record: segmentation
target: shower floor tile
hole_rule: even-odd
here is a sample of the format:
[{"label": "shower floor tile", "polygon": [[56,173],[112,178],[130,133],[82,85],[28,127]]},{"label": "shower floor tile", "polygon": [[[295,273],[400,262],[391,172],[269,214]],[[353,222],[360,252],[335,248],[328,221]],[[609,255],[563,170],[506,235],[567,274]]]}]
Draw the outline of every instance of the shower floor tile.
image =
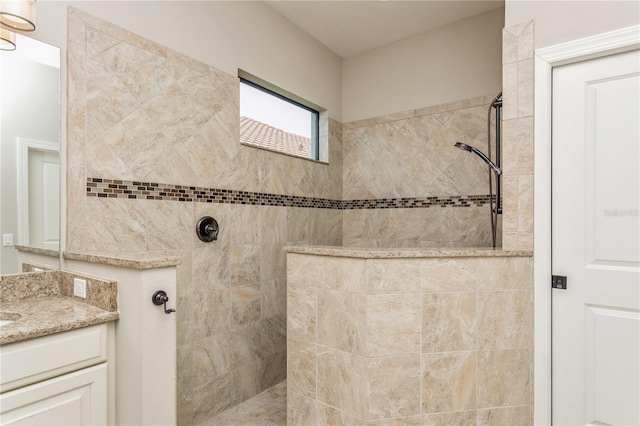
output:
[{"label": "shower floor tile", "polygon": [[287,413],[286,404],[287,390],[286,380],[266,390],[250,399],[219,414],[202,425],[210,426],[286,426],[287,422]]}]

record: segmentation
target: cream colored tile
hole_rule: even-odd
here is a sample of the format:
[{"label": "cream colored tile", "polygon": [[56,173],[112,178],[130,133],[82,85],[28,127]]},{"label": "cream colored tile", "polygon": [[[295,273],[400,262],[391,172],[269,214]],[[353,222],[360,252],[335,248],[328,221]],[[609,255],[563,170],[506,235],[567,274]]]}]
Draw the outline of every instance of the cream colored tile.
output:
[{"label": "cream colored tile", "polygon": [[307,426],[316,424],[316,404],[314,400],[303,396],[292,391],[293,390],[287,389],[287,426]]},{"label": "cream colored tile", "polygon": [[517,425],[528,426],[533,424],[531,409],[529,406],[521,406],[517,407],[496,408],[477,411],[477,425],[482,426],[487,426],[491,425],[500,426],[508,426]]},{"label": "cream colored tile", "polygon": [[478,349],[528,347],[531,343],[532,319],[530,293],[529,290],[513,290],[509,291],[478,292]]},{"label": "cream colored tile", "polygon": [[319,266],[322,262],[322,260],[316,256],[293,253],[287,253],[287,283],[292,284],[316,287],[321,279],[319,272]]},{"label": "cream colored tile", "polygon": [[502,161],[501,166],[505,175],[516,175],[519,171],[519,162],[520,142],[518,138],[518,127],[519,119],[511,119],[509,120],[503,120],[502,125]]},{"label": "cream colored tile", "polygon": [[447,411],[456,411],[474,409],[476,405],[476,352],[454,352],[452,353],[422,354],[422,363],[423,378],[422,383],[422,405],[423,413],[435,413]]},{"label": "cream colored tile", "polygon": [[366,420],[360,417],[354,416],[330,406],[317,402],[316,407],[317,418],[316,423],[317,425],[332,426],[366,426]]},{"label": "cream colored tile", "polygon": [[231,286],[244,286],[260,282],[261,253],[260,246],[246,245],[244,246],[234,246],[230,248],[230,261],[229,259],[231,282]]},{"label": "cream colored tile", "polygon": [[534,209],[533,210],[534,195],[533,191],[534,187],[533,175],[522,175],[518,177],[518,232],[527,233],[533,233]]},{"label": "cream colored tile", "polygon": [[366,293],[366,259],[356,259],[337,257],[327,257],[315,258],[319,269],[320,279],[317,285],[323,288],[361,293]]},{"label": "cream colored tile", "polygon": [[86,237],[87,248],[93,252],[140,252],[145,251],[146,211],[146,200],[111,199],[87,197],[87,218],[91,220],[91,226],[87,228]]},{"label": "cream colored tile", "polygon": [[260,256],[260,280],[262,281],[276,279],[284,279],[286,276],[286,254],[283,249],[283,244],[279,243],[272,244],[264,244],[260,247],[261,251]]},{"label": "cream colored tile", "polygon": [[531,403],[530,356],[530,349],[507,349],[505,350],[490,350],[478,352],[478,395],[477,400],[478,408],[483,408],[524,405]]},{"label": "cream colored tile", "polygon": [[423,425],[426,426],[476,426],[476,411],[462,411],[460,412],[454,412],[433,414],[429,414],[424,417]]},{"label": "cream colored tile", "polygon": [[[230,355],[230,349],[228,337],[223,334],[217,334],[197,341],[190,345],[192,351],[191,374],[190,382],[193,387],[202,385],[215,378],[223,376],[230,373],[231,368]],[[178,371],[183,374],[183,369]]]},{"label": "cream colored tile", "polygon": [[367,296],[333,290],[319,289],[317,303],[317,344],[361,355],[367,355],[367,317],[366,313],[367,305]]},{"label": "cream colored tile", "polygon": [[511,33],[507,31],[503,30],[502,37],[502,64],[508,64],[513,63],[518,61],[518,37]]},{"label": "cream colored tile", "polygon": [[231,406],[231,386],[230,375],[228,374],[223,376],[214,378],[204,384],[193,389],[193,424],[202,424],[215,415],[223,411]]},{"label": "cream colored tile", "polygon": [[316,343],[316,310],[317,292],[316,288],[309,287],[292,284],[288,284],[287,293],[287,328],[288,338],[293,338],[308,342]]},{"label": "cream colored tile", "polygon": [[[361,328],[366,331],[366,355],[371,356],[380,356],[396,354],[420,353],[422,305],[419,294],[403,294],[401,295],[382,295],[368,296],[366,302],[366,327]],[[339,326],[335,331],[340,330]]]},{"label": "cream colored tile", "polygon": [[192,288],[196,285],[205,288],[218,290],[230,287],[230,280],[229,247],[222,247],[212,244],[207,245],[203,244],[191,251],[192,255],[191,259],[192,275],[194,282],[188,284]]},{"label": "cream colored tile", "polygon": [[172,201],[147,201],[145,207],[146,211],[145,228],[145,239],[147,251],[160,250],[183,249],[191,249],[191,239],[185,237],[192,233],[195,225],[191,222],[193,217],[193,203],[187,203]]},{"label": "cream colored tile", "polygon": [[289,339],[287,343],[287,385],[289,390],[296,393],[312,399],[316,399],[316,346],[315,344],[293,339]]},{"label": "cream colored tile", "polygon": [[261,311],[264,318],[267,318],[275,315],[286,317],[287,309],[287,290],[286,279],[275,279],[277,280],[261,281],[260,285],[261,297]]},{"label": "cream colored tile", "polygon": [[472,291],[476,289],[478,278],[477,272],[481,267],[481,263],[484,259],[462,258],[445,258],[441,259],[426,259],[422,260],[422,288],[424,292],[433,292]]},{"label": "cream colored tile", "polygon": [[368,358],[366,366],[368,397],[368,419],[377,419],[397,417],[405,417],[417,415],[421,413],[420,398],[420,383],[421,379],[420,354],[414,355]]},{"label": "cream colored tile", "polygon": [[422,416],[413,416],[411,417],[402,417],[390,419],[370,420],[367,422],[367,426],[404,426],[411,425],[418,426],[422,425]]},{"label": "cream colored tile", "polygon": [[534,22],[532,21],[524,28],[518,37],[517,48],[518,52],[518,60],[524,60],[533,58],[534,54]]},{"label": "cream colored tile", "polygon": [[476,292],[467,293],[427,293],[423,295],[422,332],[422,353],[474,350],[476,346],[477,323],[476,314]]},{"label": "cream colored tile", "polygon": [[515,63],[503,65],[503,101],[502,116],[503,120],[507,120],[520,117],[518,116],[519,110],[518,106],[519,104],[518,71],[518,64]]},{"label": "cream colored tile", "polygon": [[317,358],[317,396],[318,402],[337,408],[350,415],[365,418],[367,410],[366,381],[366,358],[333,349],[318,347]]},{"label": "cream colored tile", "polygon": [[[190,298],[190,305],[183,308],[176,308],[190,313],[187,342],[195,342],[203,338],[230,330],[229,329],[231,311],[229,290],[204,290],[200,289],[195,291]],[[215,306],[215,310],[210,308]]]},{"label": "cream colored tile", "polygon": [[366,262],[366,270],[367,294],[414,293],[421,291],[421,265],[419,260],[413,259],[371,259]]},{"label": "cream colored tile", "polygon": [[517,81],[518,103],[518,117],[525,117],[532,116],[534,111],[534,63],[532,58],[524,60],[518,62]]},{"label": "cream colored tile", "polygon": [[519,195],[518,188],[518,176],[504,176],[502,181],[503,187],[503,213],[502,217],[503,231],[507,233],[516,232],[518,228],[518,199]]},{"label": "cream colored tile", "polygon": [[256,321],[261,318],[261,299],[260,286],[257,284],[254,285],[234,287],[230,289],[231,313],[232,325],[237,325],[248,324]]}]

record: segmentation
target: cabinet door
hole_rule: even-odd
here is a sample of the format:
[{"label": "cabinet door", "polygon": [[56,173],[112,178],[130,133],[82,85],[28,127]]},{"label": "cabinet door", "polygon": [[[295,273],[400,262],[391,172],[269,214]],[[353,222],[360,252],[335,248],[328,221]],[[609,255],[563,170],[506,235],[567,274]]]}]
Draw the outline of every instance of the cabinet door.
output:
[{"label": "cabinet door", "polygon": [[107,423],[107,371],[106,363],[11,391],[0,395],[0,425],[45,425],[49,426],[60,425],[102,425]]}]

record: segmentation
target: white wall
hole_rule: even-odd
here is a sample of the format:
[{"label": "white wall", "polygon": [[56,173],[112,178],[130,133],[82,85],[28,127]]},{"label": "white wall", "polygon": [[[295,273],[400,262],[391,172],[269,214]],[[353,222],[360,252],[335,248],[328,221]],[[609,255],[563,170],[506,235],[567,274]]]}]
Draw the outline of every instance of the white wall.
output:
[{"label": "white wall", "polygon": [[343,63],[343,121],[347,122],[480,96],[500,92],[502,85],[502,29],[504,25],[504,9],[500,8],[466,19],[345,59]]},{"label": "white wall", "polygon": [[329,116],[341,121],[341,59],[328,49],[295,26],[281,15],[260,2],[211,1],[40,1],[36,4],[38,8],[38,26],[34,37],[66,49],[66,10],[69,5],[126,29],[234,75],[240,68],[329,110]]},{"label": "white wall", "polygon": [[637,0],[625,1],[616,0],[602,1],[573,1],[505,0],[505,27],[535,20],[535,48],[541,48],[634,25],[640,24],[640,4]]}]

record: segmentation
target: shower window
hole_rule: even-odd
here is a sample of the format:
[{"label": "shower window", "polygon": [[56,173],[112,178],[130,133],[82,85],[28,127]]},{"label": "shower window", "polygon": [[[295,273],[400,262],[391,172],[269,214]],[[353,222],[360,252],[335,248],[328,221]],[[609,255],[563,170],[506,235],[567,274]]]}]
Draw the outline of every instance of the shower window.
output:
[{"label": "shower window", "polygon": [[308,159],[319,160],[319,112],[302,100],[245,72],[239,71],[240,85],[240,143]]}]

